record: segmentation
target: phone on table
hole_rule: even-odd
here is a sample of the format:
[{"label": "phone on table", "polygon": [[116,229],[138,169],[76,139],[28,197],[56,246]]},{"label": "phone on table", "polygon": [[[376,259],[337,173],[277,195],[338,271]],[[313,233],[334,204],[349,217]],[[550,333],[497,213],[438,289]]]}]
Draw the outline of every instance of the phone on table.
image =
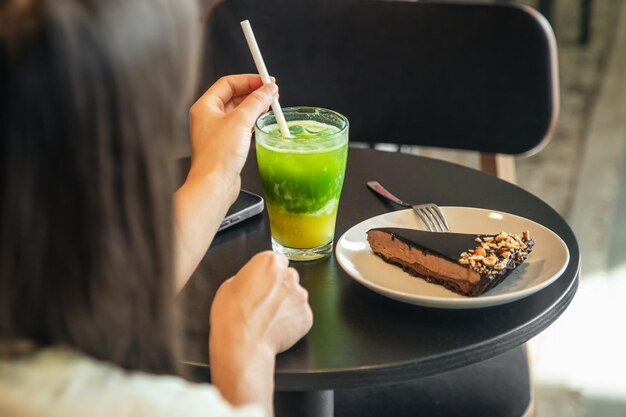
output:
[{"label": "phone on table", "polygon": [[241,190],[236,200],[228,211],[226,216],[220,225],[218,232],[262,212],[264,208],[264,201],[262,197],[256,194],[243,190]]}]

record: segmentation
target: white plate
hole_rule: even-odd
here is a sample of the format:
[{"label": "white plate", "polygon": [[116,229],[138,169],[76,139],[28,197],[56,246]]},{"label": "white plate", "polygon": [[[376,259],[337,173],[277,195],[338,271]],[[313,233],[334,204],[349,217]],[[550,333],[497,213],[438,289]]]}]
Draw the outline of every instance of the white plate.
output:
[{"label": "white plate", "polygon": [[411,209],[391,212],[365,220],[351,228],[339,239],[336,249],[337,260],[345,271],[358,282],[378,293],[393,299],[422,306],[455,309],[481,308],[511,302],[533,294],[556,280],[564,271],[569,261],[569,251],[562,239],[546,227],[519,216],[491,210],[463,207],[441,207],[452,232],[479,234],[496,234],[502,231],[519,234],[528,229],[535,242],[535,246],[528,259],[501,283],[497,287],[478,297],[466,297],[452,292],[439,285],[428,283],[424,279],[413,277],[398,267],[385,262],[371,251],[366,239],[366,233],[369,229],[379,227],[400,227],[425,230],[425,228]]}]

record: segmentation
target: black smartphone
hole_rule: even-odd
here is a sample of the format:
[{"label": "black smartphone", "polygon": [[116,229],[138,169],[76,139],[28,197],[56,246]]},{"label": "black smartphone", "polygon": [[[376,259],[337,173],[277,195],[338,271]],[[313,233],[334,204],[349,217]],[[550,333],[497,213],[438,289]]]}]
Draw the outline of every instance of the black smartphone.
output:
[{"label": "black smartphone", "polygon": [[236,200],[228,211],[226,216],[220,225],[218,232],[262,212],[264,208],[264,201],[262,197],[256,194],[243,190],[241,190]]}]

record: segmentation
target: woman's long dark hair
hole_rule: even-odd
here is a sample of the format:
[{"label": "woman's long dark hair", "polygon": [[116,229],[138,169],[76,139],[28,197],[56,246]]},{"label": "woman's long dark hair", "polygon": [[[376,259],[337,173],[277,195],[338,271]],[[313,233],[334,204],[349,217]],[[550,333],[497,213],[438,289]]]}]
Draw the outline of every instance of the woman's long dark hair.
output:
[{"label": "woman's long dark hair", "polygon": [[172,276],[172,218],[173,162],[170,148],[175,137],[180,135],[181,118],[186,117],[185,107],[192,93],[198,37],[197,18],[192,2],[180,0],[11,0],[0,2],[0,343],[6,346],[27,340],[40,346],[66,345],[99,359],[111,361],[124,367],[158,373],[174,373],[178,371]]}]

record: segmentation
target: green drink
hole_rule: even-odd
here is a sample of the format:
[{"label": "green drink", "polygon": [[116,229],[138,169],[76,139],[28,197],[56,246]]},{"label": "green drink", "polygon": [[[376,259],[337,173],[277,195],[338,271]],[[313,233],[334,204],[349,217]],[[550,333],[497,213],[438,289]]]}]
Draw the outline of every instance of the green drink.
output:
[{"label": "green drink", "polygon": [[284,253],[291,260],[309,260],[321,258],[331,253],[338,205],[345,173],[348,145],[348,121],[344,116],[329,110],[307,107],[283,108],[286,120],[293,138],[282,137],[273,113],[267,113],[259,118],[256,124],[256,147],[257,159],[269,215],[273,250]]}]

